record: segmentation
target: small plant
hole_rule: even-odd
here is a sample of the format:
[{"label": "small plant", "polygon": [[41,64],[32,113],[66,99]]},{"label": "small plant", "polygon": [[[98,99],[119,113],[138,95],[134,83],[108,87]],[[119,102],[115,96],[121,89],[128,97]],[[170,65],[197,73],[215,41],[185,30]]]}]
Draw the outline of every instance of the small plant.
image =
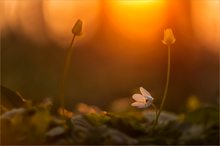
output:
[{"label": "small plant", "polygon": [[155,125],[157,124],[158,120],[159,117],[164,105],[166,98],[169,84],[170,76],[170,64],[171,56],[170,58],[171,54],[170,53],[171,49],[171,45],[174,43],[175,43],[176,40],[173,34],[172,29],[169,28],[165,30],[164,33],[164,39],[162,41],[164,44],[168,46],[168,60],[167,73],[166,82],[165,89],[163,95],[162,101],[158,112],[156,118]]},{"label": "small plant", "polygon": [[67,53],[65,61],[63,74],[62,79],[60,86],[60,98],[61,106],[62,110],[61,115],[64,115],[64,106],[65,102],[64,104],[65,89],[65,85],[68,73],[71,60],[73,51],[73,47],[74,41],[76,36],[80,36],[82,33],[82,24],[83,24],[81,20],[79,19],[78,19],[75,24],[72,30],[73,36],[72,40],[69,47],[67,51]]},{"label": "small plant", "polygon": [[164,38],[161,42],[168,46],[168,58],[167,73],[165,89],[163,95],[162,101],[159,109],[157,113],[157,107],[153,104],[153,98],[149,92],[147,91],[142,87],[140,87],[140,90],[141,94],[135,94],[131,97],[137,102],[132,103],[132,106],[135,106],[139,108],[146,108],[150,106],[152,104],[155,109],[156,113],[156,118],[154,124],[154,128],[157,125],[159,117],[163,108],[166,98],[169,84],[170,76],[170,51],[171,45],[175,43],[176,40],[173,34],[172,29],[168,28],[165,30],[164,31]]},{"label": "small plant", "polygon": [[[82,27],[82,21],[78,19],[72,30],[73,38],[67,52],[65,63],[63,76],[62,77],[60,98],[61,102],[61,106],[58,111],[62,117],[58,117],[52,110],[53,103],[50,98],[46,98],[41,101],[36,103],[31,100],[23,98],[18,92],[9,89],[5,87],[1,86],[1,94],[0,115],[0,138],[1,136],[0,144],[3,145],[199,145],[219,145],[219,107],[211,106],[201,106],[199,101],[196,96],[191,96],[187,105],[190,112],[179,115],[171,112],[161,113],[166,97],[168,89],[170,73],[170,47],[175,41],[173,34],[171,29],[166,29],[164,33],[164,38],[163,43],[168,46],[168,60],[167,77],[165,89],[159,111],[153,103],[154,99],[149,92],[142,87],[140,87],[141,94],[135,94],[131,97],[136,101],[130,105],[140,108],[147,108],[153,106],[156,112],[156,120],[153,112],[143,112],[130,110],[123,112],[118,112],[104,111],[98,107],[80,103],[71,112],[64,108],[65,83],[66,81],[72,54],[75,37],[81,35]],[[157,125],[159,117],[162,124]],[[152,127],[152,122],[152,121],[155,123]]]}]

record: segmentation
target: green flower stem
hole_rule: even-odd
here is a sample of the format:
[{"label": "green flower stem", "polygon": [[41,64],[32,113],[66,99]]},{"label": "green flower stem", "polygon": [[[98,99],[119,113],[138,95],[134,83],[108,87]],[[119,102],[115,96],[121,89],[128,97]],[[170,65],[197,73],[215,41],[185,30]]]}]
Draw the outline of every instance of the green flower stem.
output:
[{"label": "green flower stem", "polygon": [[156,105],[152,104],[152,108],[153,107],[155,111],[155,115],[157,116],[157,109]]},{"label": "green flower stem", "polygon": [[72,56],[73,48],[74,41],[75,39],[75,35],[73,35],[73,37],[69,47],[67,51],[67,56],[66,54],[64,69],[62,78],[60,86],[60,101],[62,110],[62,114],[64,117],[64,103],[65,89],[65,85],[68,73],[71,60]]},{"label": "green flower stem", "polygon": [[168,88],[170,77],[170,63],[171,57],[169,56],[171,56],[170,52],[171,48],[170,50],[170,45],[168,45],[168,59],[167,74],[166,83],[164,92],[161,104],[158,112],[156,118],[154,127],[155,126],[156,126],[158,122],[159,117],[164,105],[166,99]]}]

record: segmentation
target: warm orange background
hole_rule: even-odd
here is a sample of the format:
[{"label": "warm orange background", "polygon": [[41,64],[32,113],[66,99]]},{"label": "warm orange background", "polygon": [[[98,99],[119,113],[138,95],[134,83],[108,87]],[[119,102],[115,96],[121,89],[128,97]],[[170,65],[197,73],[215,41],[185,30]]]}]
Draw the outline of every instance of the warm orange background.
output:
[{"label": "warm orange background", "polygon": [[59,81],[61,77],[66,48],[69,44],[72,36],[71,31],[73,25],[78,18],[83,19],[83,35],[77,38],[75,46],[75,50],[72,61],[66,97],[70,106],[80,101],[101,106],[107,108],[114,99],[118,99],[122,97],[129,98],[135,89],[140,86],[145,86],[159,102],[162,94],[165,82],[166,72],[166,47],[161,42],[163,35],[163,30],[168,27],[172,28],[177,42],[172,46],[171,59],[172,63],[170,87],[168,93],[168,98],[167,109],[175,109],[177,104],[182,104],[189,96],[194,95],[204,102],[217,103],[219,95],[219,59],[220,37],[220,1],[216,0],[172,0],[168,1],[164,0],[54,0],[40,0],[36,1],[24,0],[1,0],[0,3],[1,44],[2,84],[8,87],[19,91],[26,96],[32,98],[40,98],[48,96],[57,97],[58,93]]}]

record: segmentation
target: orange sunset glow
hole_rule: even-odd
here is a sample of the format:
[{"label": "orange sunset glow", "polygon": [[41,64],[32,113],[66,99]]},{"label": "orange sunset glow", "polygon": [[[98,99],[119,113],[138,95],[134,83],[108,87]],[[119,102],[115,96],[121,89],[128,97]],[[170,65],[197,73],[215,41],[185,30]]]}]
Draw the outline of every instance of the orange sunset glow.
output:
[{"label": "orange sunset glow", "polygon": [[0,35],[1,65],[0,136],[0,145],[219,145],[219,92],[220,18],[220,0],[0,0]]},{"label": "orange sunset glow", "polygon": [[[199,41],[202,41],[204,45],[216,48],[219,48],[220,46],[220,15],[219,11],[220,7],[220,1],[215,0],[211,1],[208,1],[202,0],[198,2],[194,1],[192,1],[192,19],[194,31],[196,32],[196,36]],[[213,50],[218,52],[220,50]]]},{"label": "orange sunset glow", "polygon": [[[48,1],[43,1],[43,5],[44,7],[43,9],[47,26],[49,28],[50,36],[51,37],[57,41],[63,43],[63,45],[67,43],[71,37],[71,35],[70,31],[73,26],[73,22],[75,22],[77,18],[79,18],[83,19],[86,27],[84,28],[83,33],[84,40],[86,40],[90,38],[95,32],[97,28],[99,22],[98,17],[98,15],[100,7],[98,1],[99,0],[95,0],[69,1],[62,1],[46,0]],[[94,27],[93,28],[92,30],[89,26],[90,26]]]},{"label": "orange sunset glow", "polygon": [[119,0],[117,1],[108,1],[107,6],[108,4],[108,15],[111,21],[111,23],[115,30],[116,31],[120,34],[129,39],[131,39],[143,41],[149,41],[155,40],[155,37],[158,31],[161,31],[162,27],[165,22],[165,16],[164,18],[166,3],[162,0],[136,0],[138,1],[132,0]]},{"label": "orange sunset glow", "polygon": [[[74,0],[64,1],[49,0],[36,2],[30,2],[27,0],[22,1],[16,0],[5,1],[1,1],[3,14],[8,17],[2,17],[1,26],[4,27],[9,26],[13,29],[19,26],[27,35],[31,35],[34,40],[36,32],[41,35],[36,25],[40,27],[37,20],[32,20],[34,15],[38,16],[34,19],[43,19],[46,25],[48,36],[64,46],[72,36],[69,32],[73,22],[78,18],[84,19],[85,26],[84,31],[84,36],[83,40],[88,40],[98,31],[98,27],[100,23],[99,17],[101,12],[102,3],[97,0],[86,0],[78,1]],[[157,39],[159,31],[163,30],[163,27],[167,25],[167,19],[174,11],[173,11],[168,8],[172,8],[172,4],[166,1],[162,0],[111,0],[103,2],[106,8],[105,12],[107,17],[105,18],[109,24],[106,25],[111,27],[118,35],[134,41],[146,41],[151,42]],[[191,1],[191,7],[192,15],[191,17],[193,29],[195,33],[196,39],[204,41],[205,45],[209,45],[211,40],[215,40],[214,47],[218,46],[220,30],[219,26],[220,22],[220,17],[218,11],[220,7],[220,2],[216,0],[210,1],[203,0],[199,1]],[[39,17],[35,8],[33,13],[29,11],[36,5],[42,6],[42,12],[43,18]],[[94,29],[90,29],[86,26],[92,26]],[[167,13],[165,9],[169,9],[169,13]],[[182,7],[179,3],[178,7]]]}]

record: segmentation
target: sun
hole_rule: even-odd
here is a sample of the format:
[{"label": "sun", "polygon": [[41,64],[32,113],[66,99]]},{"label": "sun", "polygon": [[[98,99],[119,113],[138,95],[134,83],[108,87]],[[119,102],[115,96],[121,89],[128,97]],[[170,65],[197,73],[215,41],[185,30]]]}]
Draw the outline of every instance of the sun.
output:
[{"label": "sun", "polygon": [[142,40],[148,40],[153,39],[158,30],[159,32],[165,19],[164,17],[165,5],[164,1],[160,0],[119,0],[117,1],[109,1],[109,10],[108,14],[112,25],[117,32],[126,37],[135,40],[133,39]]}]

